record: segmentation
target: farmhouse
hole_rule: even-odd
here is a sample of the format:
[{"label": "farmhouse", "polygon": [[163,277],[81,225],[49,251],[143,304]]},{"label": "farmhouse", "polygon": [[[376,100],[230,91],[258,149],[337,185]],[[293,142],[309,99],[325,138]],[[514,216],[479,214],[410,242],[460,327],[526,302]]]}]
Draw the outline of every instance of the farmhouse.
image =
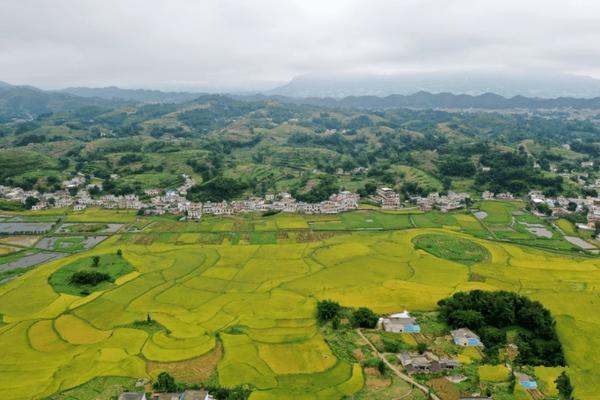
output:
[{"label": "farmhouse", "polygon": [[209,400],[213,397],[209,395],[207,391],[203,390],[186,390],[181,396],[180,400]]},{"label": "farmhouse", "polygon": [[504,193],[499,193],[494,196],[498,199],[503,200],[512,200],[514,199],[514,195],[512,193],[508,192],[502,192]]},{"label": "farmhouse", "polygon": [[41,202],[32,206],[31,210],[33,211],[37,211],[45,209],[47,206],[47,204],[43,202]]},{"label": "farmhouse", "polygon": [[466,347],[468,346],[483,347],[483,344],[478,336],[467,328],[461,328],[456,330],[451,331],[452,337],[455,344],[461,346]]},{"label": "farmhouse", "polygon": [[536,381],[531,377],[530,376],[523,373],[515,372],[515,376],[519,382],[521,386],[525,388],[526,389],[537,389],[538,386]]},{"label": "farmhouse", "polygon": [[484,191],[482,194],[482,199],[485,200],[493,200],[494,198],[494,193],[489,191]]},{"label": "farmhouse", "polygon": [[152,188],[148,189],[145,189],[144,192],[147,196],[157,196],[161,194],[161,190],[156,188]]},{"label": "farmhouse", "polygon": [[380,318],[380,325],[386,332],[401,333],[418,333],[421,331],[420,327],[417,323],[415,318],[411,317],[409,311],[405,311],[400,313],[390,315],[386,318]]},{"label": "farmhouse", "polygon": [[374,200],[380,203],[381,207],[384,209],[394,209],[400,207],[400,198],[399,194],[395,192],[390,188],[385,187],[377,189],[376,196],[373,197]]},{"label": "farmhouse", "polygon": [[125,392],[120,394],[118,400],[147,400],[145,393],[133,392]]},{"label": "farmhouse", "polygon": [[409,374],[418,373],[435,373],[445,371],[450,371],[460,367],[461,364],[456,360],[447,358],[440,358],[430,352],[426,352],[422,354],[415,352],[403,352],[398,355],[398,358],[403,366]]},{"label": "farmhouse", "polygon": [[154,393],[152,396],[152,400],[180,400],[182,394],[178,393]]}]

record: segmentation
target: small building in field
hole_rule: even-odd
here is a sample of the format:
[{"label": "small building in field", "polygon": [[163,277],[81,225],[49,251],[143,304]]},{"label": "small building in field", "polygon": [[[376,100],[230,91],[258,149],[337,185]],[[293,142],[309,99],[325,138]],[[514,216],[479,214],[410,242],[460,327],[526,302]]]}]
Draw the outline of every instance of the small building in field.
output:
[{"label": "small building in field", "polygon": [[483,344],[480,339],[479,336],[474,333],[470,330],[466,328],[461,328],[456,330],[451,331],[452,338],[455,344],[461,346],[466,347],[470,346],[479,347],[483,347]]},{"label": "small building in field", "polygon": [[118,400],[147,400],[145,393],[135,392],[125,392],[120,394]]},{"label": "small building in field", "polygon": [[153,393],[152,396],[152,400],[180,400],[182,395],[182,393]]},{"label": "small building in field", "polygon": [[482,199],[485,200],[493,200],[494,198],[494,193],[489,191],[484,191],[482,194]]},{"label": "small building in field", "polygon": [[523,388],[531,390],[534,390],[538,388],[537,381],[536,383],[535,379],[526,374],[517,372],[515,372],[515,376],[519,382],[519,383]]},{"label": "small building in field", "polygon": [[400,333],[420,333],[421,331],[420,325],[416,321],[416,319],[412,317],[408,311],[402,311],[404,312],[389,315],[388,317],[380,319],[381,328],[387,332]]},{"label": "small building in field", "polygon": [[462,365],[457,360],[446,358],[440,358],[430,352],[420,353],[410,351],[412,352],[403,352],[398,355],[398,359],[409,374],[420,373],[435,373],[454,370],[460,367]]},{"label": "small building in field", "polygon": [[208,400],[212,399],[212,398],[207,391],[203,390],[187,390],[181,395],[180,400]]}]

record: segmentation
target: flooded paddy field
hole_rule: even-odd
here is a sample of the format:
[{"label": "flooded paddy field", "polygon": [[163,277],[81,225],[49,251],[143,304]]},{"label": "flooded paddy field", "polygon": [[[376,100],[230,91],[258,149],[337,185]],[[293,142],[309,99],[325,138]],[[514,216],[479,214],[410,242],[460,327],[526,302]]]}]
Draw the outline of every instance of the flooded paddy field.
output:
[{"label": "flooded paddy field", "polygon": [[36,248],[45,250],[64,251],[73,252],[87,250],[95,246],[107,238],[107,236],[74,236],[72,237],[45,237],[37,243]]},{"label": "flooded paddy field", "polygon": [[15,269],[31,267],[39,264],[58,259],[64,257],[68,255],[68,253],[50,252],[37,252],[25,251],[22,256],[14,260],[0,265],[0,271],[7,271]]},{"label": "flooded paddy field", "polygon": [[51,230],[54,224],[53,222],[0,222],[0,234],[22,234],[41,233],[45,233]]}]

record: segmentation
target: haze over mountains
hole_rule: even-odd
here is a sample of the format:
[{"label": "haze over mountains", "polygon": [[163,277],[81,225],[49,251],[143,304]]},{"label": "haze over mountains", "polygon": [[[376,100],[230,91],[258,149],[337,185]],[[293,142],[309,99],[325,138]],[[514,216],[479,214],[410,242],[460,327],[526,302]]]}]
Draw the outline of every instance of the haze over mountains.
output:
[{"label": "haze over mountains", "polygon": [[[485,109],[536,109],[579,108],[600,109],[600,80],[582,76],[540,74],[535,76],[522,74],[456,73],[438,74],[429,73],[382,76],[305,76],[292,79],[288,84],[260,93],[236,93],[228,95],[241,100],[274,100],[291,103],[328,107],[375,109],[400,108]],[[0,118],[5,119],[34,117],[41,114],[75,109],[91,106],[113,107],[127,103],[182,103],[191,101],[206,94],[198,92],[176,92],[142,89],[72,87],[57,91],[46,91],[30,86],[17,86],[0,81]]]},{"label": "haze over mountains", "polygon": [[586,76],[563,74],[511,72],[503,71],[454,71],[456,72],[399,74],[391,75],[307,75],[294,78],[287,84],[271,90],[265,94],[293,97],[330,97],[341,98],[349,96],[385,96],[397,94],[408,95],[423,91],[434,93],[445,93],[478,95],[486,93],[493,93],[506,97],[520,96],[548,98],[563,97],[590,98],[600,96],[600,80]]},{"label": "haze over mountains", "polygon": [[124,89],[113,86],[101,88],[77,87],[71,87],[61,90],[60,92],[82,97],[95,97],[107,100],[121,100],[141,102],[174,103],[178,103],[192,100],[204,93],[192,92],[168,92],[156,90],[138,89]]}]

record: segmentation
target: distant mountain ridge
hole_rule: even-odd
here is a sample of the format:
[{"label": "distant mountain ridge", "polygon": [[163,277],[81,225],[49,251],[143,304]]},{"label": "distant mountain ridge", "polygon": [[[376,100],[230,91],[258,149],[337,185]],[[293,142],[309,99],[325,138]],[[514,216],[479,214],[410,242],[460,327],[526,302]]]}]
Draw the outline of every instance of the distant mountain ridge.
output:
[{"label": "distant mountain ridge", "polygon": [[11,85],[4,82],[0,82],[0,121],[16,119],[31,119],[42,114],[72,110],[92,106],[111,107],[125,103],[122,101],[110,101],[98,98],[85,98],[65,93],[50,91],[46,91],[30,86],[21,86]]},{"label": "distant mountain ridge", "polygon": [[522,71],[518,72],[502,70],[476,70],[470,71],[428,72],[385,75],[344,75],[338,74],[320,75],[316,74],[295,77],[289,83],[263,93],[267,95],[280,95],[290,97],[327,97],[342,98],[350,96],[375,96],[382,97],[399,94],[408,95],[420,92],[466,94],[475,96],[487,93],[493,93],[506,97],[518,96],[546,98],[568,97],[581,98],[591,98],[600,96],[600,80],[587,76],[567,74]]},{"label": "distant mountain ridge", "polygon": [[[478,95],[443,93],[433,93],[421,91],[410,95],[395,94],[384,96],[350,96],[342,98],[324,97],[310,97],[304,98],[275,95],[256,94],[252,95],[224,95],[238,100],[253,101],[260,100],[309,105],[318,107],[367,109],[371,110],[396,108],[433,109],[470,109],[493,110],[520,109],[587,109],[600,110],[600,97],[588,98],[563,97],[551,98],[527,97],[523,96],[505,97],[491,92]],[[30,86],[17,86],[0,81],[0,121],[8,121],[16,119],[31,119],[41,114],[76,110],[85,107],[118,107],[126,104],[163,103],[183,103],[192,101],[207,95],[203,93],[177,92],[163,92],[158,90],[107,88],[71,88],[59,91],[46,91]]]},{"label": "distant mountain ridge", "polygon": [[600,97],[590,98],[580,98],[562,97],[549,99],[541,98],[533,98],[522,96],[516,96],[508,98],[492,93],[487,93],[475,96],[464,94],[441,93],[435,94],[423,91],[409,95],[391,95],[383,97],[371,96],[350,96],[339,99],[328,97],[297,98],[282,96],[267,96],[261,95],[244,97],[252,100],[269,99],[285,102],[332,108],[386,109],[393,108],[419,108],[448,109],[485,109],[492,110],[521,109],[564,109],[568,108],[581,109],[600,109]]},{"label": "distant mountain ridge", "polygon": [[77,87],[72,87],[61,90],[60,92],[87,98],[95,97],[107,100],[119,100],[132,101],[146,103],[179,103],[193,100],[201,96],[206,93],[174,92],[165,92],[158,90],[136,89],[122,89],[114,86],[101,88]]}]

